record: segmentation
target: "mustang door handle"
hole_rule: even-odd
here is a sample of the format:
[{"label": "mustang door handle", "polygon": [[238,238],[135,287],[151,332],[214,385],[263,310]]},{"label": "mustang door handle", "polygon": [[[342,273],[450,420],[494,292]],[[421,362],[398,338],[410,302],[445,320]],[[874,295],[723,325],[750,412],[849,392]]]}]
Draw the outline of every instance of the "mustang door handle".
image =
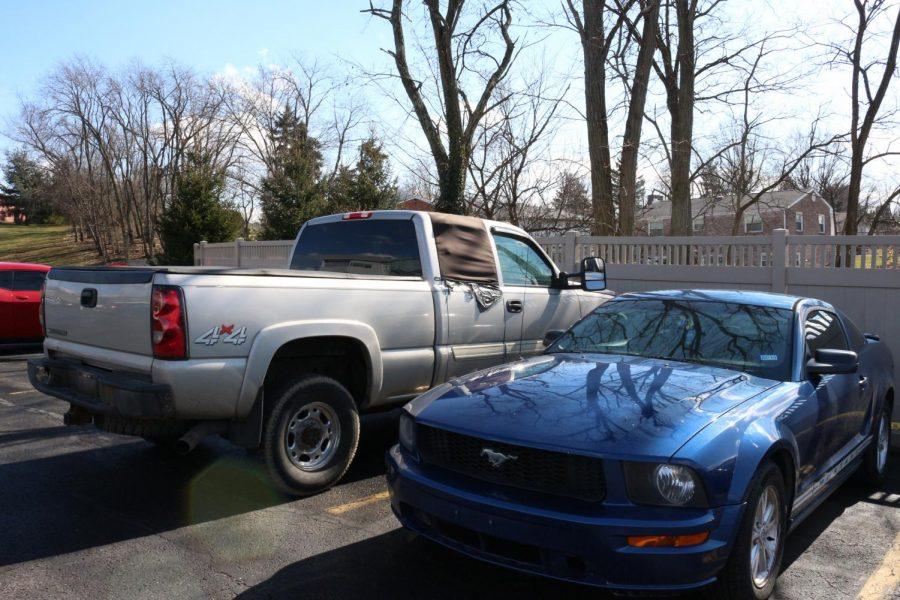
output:
[{"label": "mustang door handle", "polygon": [[518,300],[508,300],[506,304],[507,311],[513,313],[518,313],[522,312],[523,306],[522,302]]},{"label": "mustang door handle", "polygon": [[860,389],[865,389],[868,385],[868,377],[864,376],[860,376],[859,379],[859,385]]},{"label": "mustang door handle", "polygon": [[19,300],[27,300],[29,299],[28,296],[24,296],[16,295],[15,298]]}]

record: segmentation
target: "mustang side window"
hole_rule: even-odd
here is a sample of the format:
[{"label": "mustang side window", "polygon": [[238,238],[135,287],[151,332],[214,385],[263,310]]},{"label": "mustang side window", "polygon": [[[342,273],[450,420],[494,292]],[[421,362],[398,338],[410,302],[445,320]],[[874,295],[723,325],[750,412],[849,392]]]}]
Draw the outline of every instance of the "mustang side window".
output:
[{"label": "mustang side window", "polygon": [[12,271],[0,271],[0,289],[11,290],[12,288],[12,283],[13,275]]},{"label": "mustang side window", "polygon": [[804,334],[807,346],[807,350],[810,357],[814,356],[816,351],[820,349],[830,349],[845,350],[849,349],[847,340],[836,314],[821,310],[814,310],[808,314],[804,326]]},{"label": "mustang side window", "polygon": [[553,273],[552,269],[538,252],[523,240],[498,233],[493,236],[496,244],[502,276],[505,285],[522,286],[536,286],[549,287],[552,282]]}]

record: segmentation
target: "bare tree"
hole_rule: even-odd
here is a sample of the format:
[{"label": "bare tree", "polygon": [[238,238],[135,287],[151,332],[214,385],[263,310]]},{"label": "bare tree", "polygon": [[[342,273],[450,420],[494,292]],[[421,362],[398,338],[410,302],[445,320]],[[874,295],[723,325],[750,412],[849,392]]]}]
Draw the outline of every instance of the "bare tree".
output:
[{"label": "bare tree", "polygon": [[505,85],[498,86],[495,93],[500,100],[490,121],[484,120],[477,129],[468,169],[471,191],[469,195],[467,212],[505,220],[524,227],[533,225],[540,220],[547,221],[546,193],[553,183],[552,167],[549,146],[553,133],[559,124],[559,111],[568,88],[558,90],[551,89],[545,65],[538,65],[533,76],[516,91]]},{"label": "bare tree", "polygon": [[610,59],[612,45],[625,20],[627,11],[634,0],[630,0],[616,11],[607,10],[604,0],[583,0],[580,11],[573,0],[565,0],[564,8],[570,25],[580,36],[584,59],[585,116],[588,138],[588,148],[591,170],[591,190],[593,217],[591,231],[592,235],[612,235],[616,229],[609,127],[609,113],[606,90],[607,82],[607,64]]},{"label": "bare tree", "polygon": [[864,47],[870,38],[870,31],[877,20],[888,15],[892,5],[884,0],[853,0],[856,16],[852,46],[848,48],[838,45],[832,45],[835,63],[849,63],[851,70],[850,145],[850,172],[844,233],[850,235],[857,234],[860,218],[860,196],[864,167],[873,161],[895,152],[880,152],[871,155],[867,153],[869,139],[873,129],[886,116],[879,114],[892,79],[896,76],[898,49],[900,45],[900,5],[897,10],[886,56],[869,59],[864,56]]},{"label": "bare tree", "polygon": [[636,20],[629,18],[627,8],[620,0],[616,0],[617,10],[624,15],[630,37],[638,47],[636,62],[630,85],[625,75],[623,81],[629,89],[629,101],[619,164],[618,193],[618,224],[617,231],[622,235],[633,235],[635,219],[637,170],[642,128],[651,72],[656,45],[660,0],[641,0],[639,4],[639,18],[643,20],[642,30],[638,32]]},{"label": "bare tree", "polygon": [[[497,106],[498,100],[494,93],[499,83],[507,76],[514,59],[516,43],[511,36],[512,13],[509,0],[486,5],[476,15],[469,18],[464,14],[465,0],[449,0],[443,11],[438,0],[424,0],[434,44],[432,57],[436,63],[437,100],[429,110],[424,81],[412,74],[407,52],[407,32],[411,27],[405,19],[403,0],[393,0],[391,9],[377,8],[373,4],[365,11],[390,23],[393,34],[394,48],[386,51],[393,59],[396,71],[433,157],[438,177],[440,193],[437,203],[438,210],[454,213],[464,213],[466,181],[473,140],[479,123]],[[464,78],[473,73],[480,82],[480,91],[474,94],[464,88]],[[435,104],[440,108],[440,115],[432,114]]]}]

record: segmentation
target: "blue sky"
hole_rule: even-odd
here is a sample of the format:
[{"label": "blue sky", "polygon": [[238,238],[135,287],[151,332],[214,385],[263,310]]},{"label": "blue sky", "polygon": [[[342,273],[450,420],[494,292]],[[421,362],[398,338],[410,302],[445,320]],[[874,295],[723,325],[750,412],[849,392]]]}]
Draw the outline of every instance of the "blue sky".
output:
[{"label": "blue sky", "polygon": [[[0,23],[4,23],[0,43],[0,125],[17,111],[18,95],[33,96],[41,78],[58,63],[80,54],[117,68],[134,59],[153,65],[171,57],[204,73],[220,72],[229,64],[241,68],[255,65],[267,57],[278,58],[296,52],[326,59],[344,58],[362,60],[378,52],[377,36],[382,35],[384,27],[359,11],[366,3],[350,0],[326,1],[304,0],[243,0],[191,1],[153,0],[149,2],[87,0],[69,1],[51,0],[0,0]],[[9,147],[9,140],[0,136],[0,151]]]},{"label": "blue sky", "polygon": [[[261,63],[286,64],[292,54],[339,65],[342,60],[390,71],[390,60],[379,49],[392,45],[388,24],[359,11],[368,6],[368,0],[152,0],[148,3],[125,0],[0,0],[0,156],[14,145],[3,134],[18,110],[19,96],[35,100],[42,78],[60,63],[81,55],[115,70],[136,59],[153,67],[170,58],[205,75],[245,76]],[[801,23],[801,31],[822,41],[847,35],[835,22],[851,10],[847,0],[742,0],[726,4],[725,20],[774,31],[794,21]],[[828,126],[834,132],[846,126],[848,73],[820,68],[797,89],[765,98],[765,112],[791,113],[793,118],[780,124],[785,133],[805,124],[820,110],[830,115]],[[544,54],[559,81],[570,84],[570,95],[574,106],[582,103],[580,49],[576,36],[567,30],[533,26],[524,33],[531,41],[548,35],[532,51]],[[358,84],[374,116],[380,117],[385,129],[384,136],[396,144],[395,161],[417,136],[418,129],[399,107],[381,93]],[[586,148],[583,120],[572,118],[554,139],[553,153],[557,158],[585,164]],[[716,132],[727,113],[720,105],[696,117],[696,140]],[[559,0],[525,0],[536,18],[559,8]],[[900,104],[900,85],[892,86],[890,104]],[[798,64],[805,60],[805,53],[796,52],[784,57]],[[664,108],[664,99],[657,93],[647,104]],[[873,165],[871,171],[881,169],[896,174],[896,170]],[[419,0],[410,0],[410,6],[422,7]]]}]

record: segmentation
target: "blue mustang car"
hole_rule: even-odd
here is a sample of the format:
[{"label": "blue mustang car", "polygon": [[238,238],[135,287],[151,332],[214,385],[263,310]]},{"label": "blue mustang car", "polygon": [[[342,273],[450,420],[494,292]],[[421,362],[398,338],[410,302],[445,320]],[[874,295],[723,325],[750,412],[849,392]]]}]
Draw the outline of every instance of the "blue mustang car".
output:
[{"label": "blue mustang car", "polygon": [[787,533],[856,470],[872,484],[882,481],[887,465],[894,388],[892,357],[876,336],[863,334],[838,310],[823,301],[773,294],[730,291],[670,291],[622,295],[600,307],[554,340],[543,355],[453,380],[422,395],[406,406],[400,420],[400,443],[387,453],[392,509],[405,527],[444,545],[486,561],[551,577],[627,591],[692,589],[716,583],[720,598],[766,598],[773,592]]}]

